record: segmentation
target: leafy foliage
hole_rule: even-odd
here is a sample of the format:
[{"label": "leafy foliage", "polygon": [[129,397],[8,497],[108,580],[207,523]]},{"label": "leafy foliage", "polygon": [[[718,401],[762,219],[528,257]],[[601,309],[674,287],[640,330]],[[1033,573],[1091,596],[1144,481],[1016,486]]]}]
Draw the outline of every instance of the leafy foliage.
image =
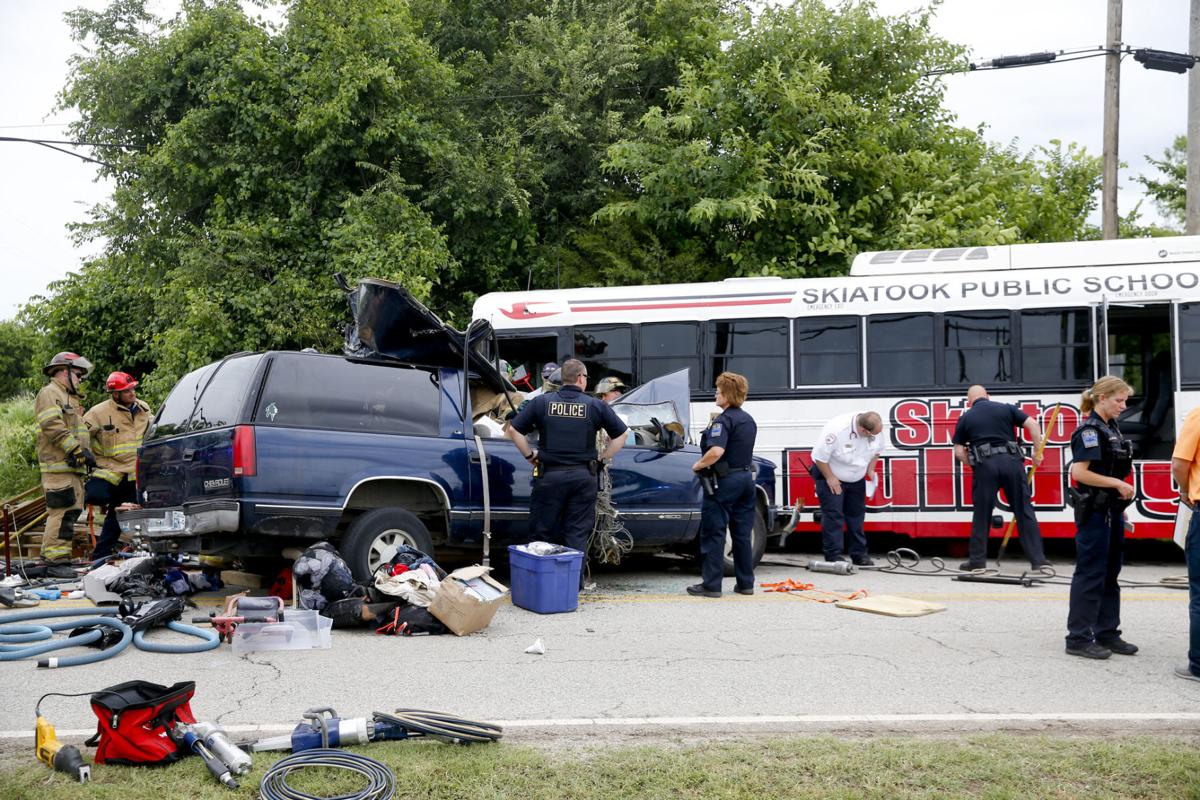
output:
[{"label": "leafy foliage", "polygon": [[1026,155],[988,144],[979,132],[957,128],[942,104],[942,85],[928,73],[951,63],[960,49],[930,34],[928,12],[881,18],[870,3],[851,0],[831,9],[818,0],[757,12],[734,0],[290,0],[278,26],[251,17],[236,0],[185,0],[177,17],[163,21],[147,12],[145,0],[114,0],[102,11],[76,10],[67,16],[88,52],[76,61],[60,103],[80,111],[77,138],[110,143],[95,152],[117,188],[75,233],[80,240],[104,242],[104,252],[27,309],[29,324],[46,335],[44,350],[75,349],[107,369],[134,371],[151,401],[160,398],[181,373],[236,350],[338,346],[345,308],[330,275],[385,277],[403,283],[440,313],[461,325],[481,292],[545,286],[718,279],[734,275],[837,274],[860,250],[1083,237],[1099,168],[1084,151],[1056,143]]},{"label": "leafy foliage", "polygon": [[1146,159],[1161,172],[1161,178],[1157,179],[1139,175],[1134,179],[1142,184],[1161,213],[1182,227],[1186,220],[1187,135],[1181,135],[1176,137],[1171,146],[1164,151],[1162,159]]},{"label": "leafy foliage", "polygon": [[37,358],[42,348],[40,338],[36,330],[24,321],[12,320],[0,320],[0,401],[9,398],[23,390],[27,390],[39,382],[40,374]]}]

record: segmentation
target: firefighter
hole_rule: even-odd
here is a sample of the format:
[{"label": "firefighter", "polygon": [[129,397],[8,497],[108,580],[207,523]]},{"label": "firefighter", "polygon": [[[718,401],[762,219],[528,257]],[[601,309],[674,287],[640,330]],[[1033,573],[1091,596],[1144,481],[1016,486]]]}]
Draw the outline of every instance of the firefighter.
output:
[{"label": "firefighter", "polygon": [[113,372],[107,377],[105,385],[110,394],[110,398],[92,407],[84,418],[92,443],[97,463],[87,482],[85,495],[87,503],[104,508],[105,519],[92,556],[95,560],[112,554],[119,540],[120,530],[115,510],[121,505],[136,502],[136,455],[151,419],[150,407],[136,396],[137,381],[128,373]]},{"label": "firefighter", "polygon": [[35,400],[35,415],[38,431],[36,446],[42,485],[45,494],[47,514],[42,546],[42,558],[49,563],[65,563],[71,560],[75,524],[83,508],[84,494],[83,478],[86,468],[96,465],[84,419],[84,411],[80,398],[80,385],[94,367],[88,360],[74,353],[63,351],[53,356],[42,370],[51,379],[38,393]]}]

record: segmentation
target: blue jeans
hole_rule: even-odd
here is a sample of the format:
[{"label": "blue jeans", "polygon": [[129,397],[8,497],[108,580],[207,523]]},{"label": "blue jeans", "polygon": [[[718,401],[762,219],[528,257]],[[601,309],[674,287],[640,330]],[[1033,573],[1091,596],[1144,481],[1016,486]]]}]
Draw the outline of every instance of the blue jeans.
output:
[{"label": "blue jeans", "polygon": [[1192,517],[1185,545],[1185,553],[1189,582],[1189,628],[1190,632],[1188,656],[1189,667],[1193,675],[1200,677],[1200,508],[1197,508]]}]

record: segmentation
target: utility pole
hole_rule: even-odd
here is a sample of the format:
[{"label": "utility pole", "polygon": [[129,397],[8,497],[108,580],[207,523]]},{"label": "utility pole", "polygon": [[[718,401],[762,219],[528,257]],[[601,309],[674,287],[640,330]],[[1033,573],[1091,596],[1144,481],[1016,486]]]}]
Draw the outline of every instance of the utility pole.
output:
[{"label": "utility pole", "polygon": [[[1108,0],[1105,69],[1105,79],[1103,129],[1102,225],[1102,239],[1116,239],[1118,235],[1117,196],[1120,68],[1121,48],[1122,0]],[[1198,0],[1193,0],[1194,7]]]},{"label": "utility pole", "polygon": [[[1187,167],[1186,176],[1186,212],[1185,233],[1191,235],[1200,234],[1200,69],[1190,69],[1188,77]],[[1189,23],[1189,54],[1200,54],[1200,0],[1191,0]]]}]

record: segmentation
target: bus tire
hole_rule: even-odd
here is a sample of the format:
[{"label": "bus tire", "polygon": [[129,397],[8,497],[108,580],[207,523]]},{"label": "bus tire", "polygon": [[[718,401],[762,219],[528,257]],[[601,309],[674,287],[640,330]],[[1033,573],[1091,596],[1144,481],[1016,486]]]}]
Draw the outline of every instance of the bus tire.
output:
[{"label": "bus tire", "polygon": [[[767,530],[766,523],[757,509],[754,514],[754,521],[752,529],[752,566],[757,566],[765,554],[767,539]],[[732,536],[727,532],[724,554],[724,577],[734,577],[735,573],[732,555]]]},{"label": "bus tire", "polygon": [[339,544],[339,549],[356,580],[370,582],[377,567],[390,560],[400,545],[407,545],[421,551],[432,558],[434,554],[432,539],[425,525],[412,513],[402,508],[394,507],[385,507],[371,510],[357,518],[350,526]]}]

